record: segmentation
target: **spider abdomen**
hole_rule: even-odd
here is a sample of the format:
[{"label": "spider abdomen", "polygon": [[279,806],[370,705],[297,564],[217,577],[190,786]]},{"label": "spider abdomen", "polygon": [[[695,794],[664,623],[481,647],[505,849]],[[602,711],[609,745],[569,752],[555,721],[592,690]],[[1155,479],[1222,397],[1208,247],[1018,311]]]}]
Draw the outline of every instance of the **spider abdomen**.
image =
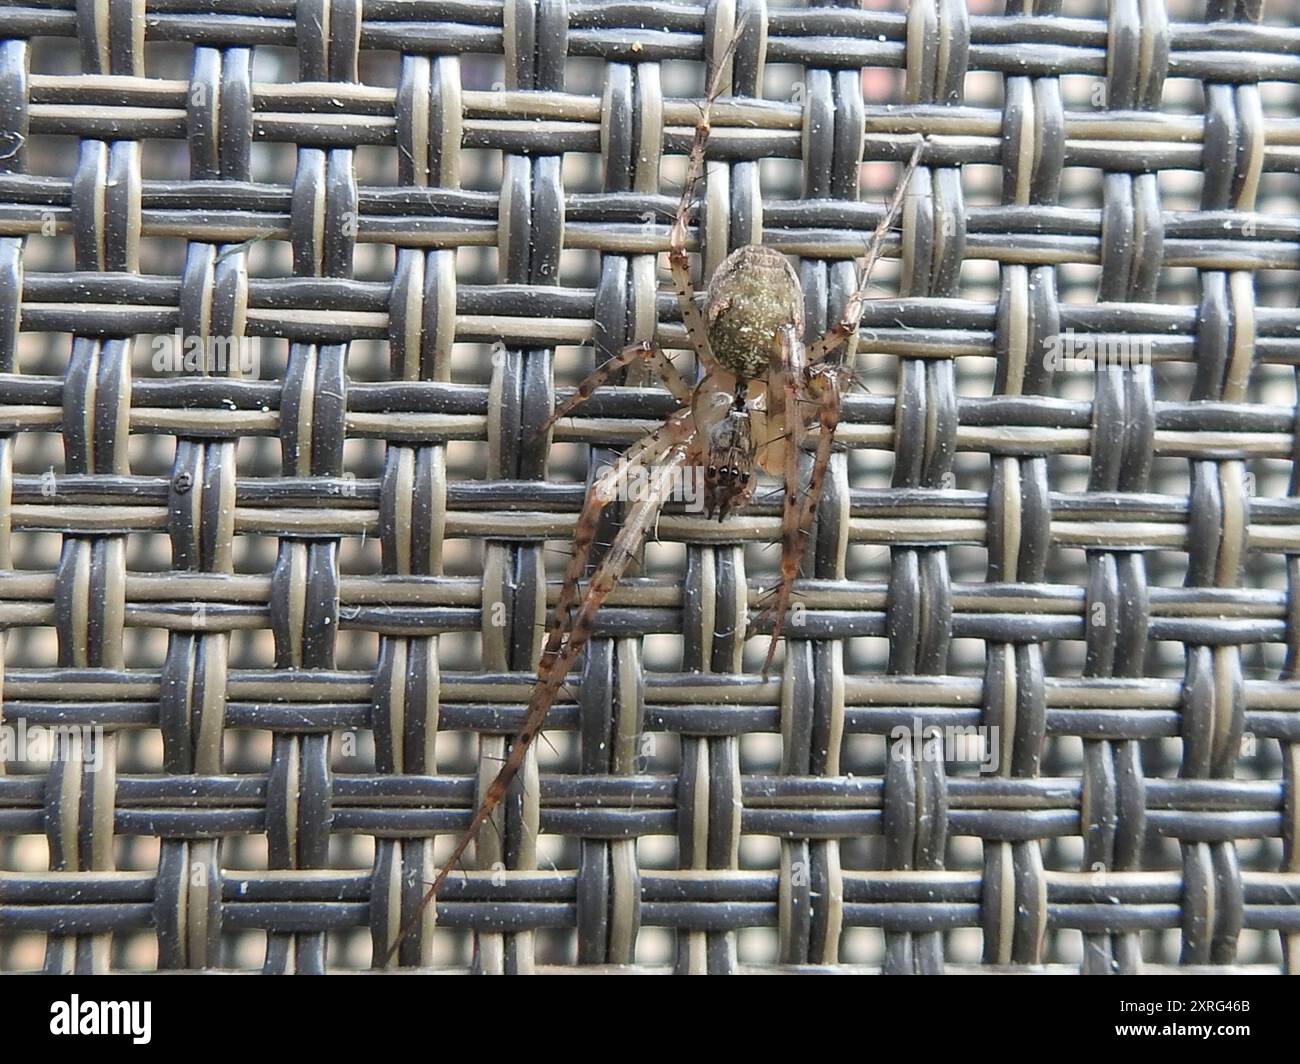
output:
[{"label": "spider abdomen", "polygon": [[709,344],[717,361],[737,376],[748,379],[766,375],[776,335],[782,327],[794,325],[796,336],[802,338],[804,323],[803,297],[798,278],[786,257],[774,250],[760,245],[750,245],[738,249],[729,255],[717,269],[710,284],[705,310]]}]

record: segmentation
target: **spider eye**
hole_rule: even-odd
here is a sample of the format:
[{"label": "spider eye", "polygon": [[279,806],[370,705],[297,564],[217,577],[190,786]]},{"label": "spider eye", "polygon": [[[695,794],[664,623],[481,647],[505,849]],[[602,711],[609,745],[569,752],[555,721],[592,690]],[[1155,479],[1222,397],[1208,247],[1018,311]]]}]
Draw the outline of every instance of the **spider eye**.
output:
[{"label": "spider eye", "polygon": [[711,477],[716,476],[717,472],[717,467],[710,465],[707,470],[707,474]]},{"label": "spider eye", "polygon": [[750,474],[747,472],[742,472],[740,475],[740,479],[741,483],[747,483],[750,478]]}]

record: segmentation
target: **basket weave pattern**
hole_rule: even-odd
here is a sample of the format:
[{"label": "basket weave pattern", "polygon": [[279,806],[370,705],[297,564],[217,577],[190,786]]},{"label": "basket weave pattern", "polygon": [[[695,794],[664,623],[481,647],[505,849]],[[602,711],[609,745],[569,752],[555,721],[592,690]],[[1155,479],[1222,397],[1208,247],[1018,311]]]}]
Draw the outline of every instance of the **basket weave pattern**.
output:
[{"label": "basket weave pattern", "polygon": [[[1295,450],[1300,258],[1300,31],[1256,0],[989,3],[926,0],[882,12],[842,3],[449,0],[22,0],[0,3],[0,725],[0,969],[328,971],[376,964],[466,823],[517,729],[587,477],[669,411],[669,396],[632,370],[539,444],[536,431],[583,374],[630,342],[653,337],[691,366],[680,315],[660,268],[705,79],[740,28],[689,239],[704,279],[733,247],[763,242],[798,263],[811,337],[833,322],[856,285],[855,263],[918,133],[931,140],[863,322],[855,364],[868,387],[849,396],[779,668],[764,683],[744,631],[775,571],[781,497],[768,493],[721,524],[670,504],[640,567],[617,591],[501,815],[393,963],[516,973],[579,965],[718,973],[804,966],[851,971],[1290,971],[1300,965],[1300,491]],[[29,760],[27,742],[60,730],[59,757]]]}]

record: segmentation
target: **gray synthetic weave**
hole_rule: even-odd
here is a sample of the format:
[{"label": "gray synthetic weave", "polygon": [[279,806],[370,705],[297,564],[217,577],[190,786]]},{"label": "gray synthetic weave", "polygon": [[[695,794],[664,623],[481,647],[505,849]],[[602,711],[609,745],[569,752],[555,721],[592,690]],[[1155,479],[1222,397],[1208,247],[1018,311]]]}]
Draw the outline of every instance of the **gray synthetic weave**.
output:
[{"label": "gray synthetic weave", "polygon": [[743,638],[777,569],[780,493],[767,481],[749,509],[720,523],[670,505],[638,570],[617,589],[511,800],[393,963],[491,971],[625,965],[648,971],[856,970],[1297,971],[1300,960],[1300,486],[1296,450],[1300,245],[1300,37],[1293,5],[1252,0],[1026,0],[1025,4],[924,0],[890,12],[837,3],[507,0],[5,0],[0,3],[0,836],[0,970],[239,969],[285,972],[366,968],[381,956],[468,820],[521,722],[545,618],[590,474],[670,411],[669,395],[632,370],[539,443],[536,430],[585,373],[630,342],[654,338],[694,366],[661,261],[708,72],[742,31],[714,124],[692,237],[703,284],[732,247],[761,242],[795,257],[813,336],[833,322],[856,285],[855,265],[919,133],[930,141],[862,323],[850,395],[777,671],[758,676],[769,618]]}]

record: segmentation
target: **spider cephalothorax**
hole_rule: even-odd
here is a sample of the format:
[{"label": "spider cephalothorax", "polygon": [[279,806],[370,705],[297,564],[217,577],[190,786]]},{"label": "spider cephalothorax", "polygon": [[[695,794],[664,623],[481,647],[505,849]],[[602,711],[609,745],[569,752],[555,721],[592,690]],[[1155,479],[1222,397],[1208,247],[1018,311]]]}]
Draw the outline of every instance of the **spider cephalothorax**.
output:
[{"label": "spider cephalothorax", "polygon": [[[728,256],[715,272],[703,308],[696,302],[687,252],[687,229],[710,129],[710,108],[721,88],[716,76],[695,131],[682,197],[669,233],[669,261],[683,324],[699,360],[700,382],[691,386],[652,340],[630,345],[584,380],[543,427],[541,446],[553,422],[570,414],[617,371],[639,360],[656,372],[676,401],[676,410],[593,481],[575,527],[571,557],[551,620],[524,723],[507,758],[428,892],[406,919],[385,959],[389,961],[451,870],[506,794],[562,685],[595,630],[595,616],[655,524],[660,509],[687,471],[703,475],[706,512],[722,518],[749,502],[759,469],[783,477],[780,578],[768,608],[772,629],[763,673],[771,666],[830,459],[842,394],[852,377],[847,367],[828,358],[857,330],[871,268],[902,205],[903,191],[920,160],[921,148],[914,150],[899,187],[874,233],[861,269],[859,289],[848,300],[842,318],[811,343],[804,343],[804,301],[797,275],[782,253],[762,246],[744,246]],[[603,513],[633,476],[649,486],[629,506],[611,545],[582,589]],[[800,476],[802,449],[812,429],[817,431],[815,453],[805,487]]]}]

